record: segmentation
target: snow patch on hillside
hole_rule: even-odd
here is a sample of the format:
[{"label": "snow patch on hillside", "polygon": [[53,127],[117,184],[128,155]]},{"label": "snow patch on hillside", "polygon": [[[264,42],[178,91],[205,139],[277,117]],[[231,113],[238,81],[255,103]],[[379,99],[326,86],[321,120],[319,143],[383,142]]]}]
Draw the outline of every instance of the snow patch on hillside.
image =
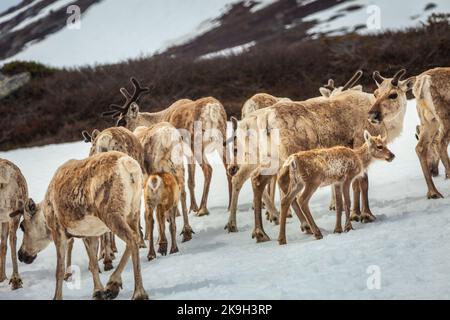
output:
[{"label": "snow patch on hillside", "polygon": [[[258,245],[251,237],[253,222],[251,185],[247,182],[239,196],[238,233],[229,234],[222,230],[228,219],[226,177],[218,157],[213,156],[214,168],[209,204],[210,216],[200,218],[190,215],[191,224],[196,233],[192,241],[182,244],[178,236],[180,252],[148,262],[146,258],[147,250],[141,250],[141,264],[144,286],[152,299],[407,299],[449,299],[450,237],[450,182],[445,180],[443,174],[434,180],[446,199],[426,200],[426,187],[415,151],[415,127],[418,122],[414,102],[409,102],[403,135],[389,147],[397,155],[394,163],[376,162],[369,170],[371,208],[378,218],[373,224],[354,223],[355,230],[347,234],[333,235],[335,215],[328,211],[330,193],[329,188],[320,189],[311,200],[312,213],[325,238],[317,241],[301,232],[296,218],[287,219],[287,246],[279,246],[276,241],[279,228],[264,221],[265,228],[272,241]],[[28,182],[31,196],[38,200],[42,199],[48,184],[56,168],[70,158],[85,158],[90,145],[80,142],[12,151],[0,153],[0,157],[13,161],[21,168]],[[0,299],[51,299],[54,290],[55,248],[52,244],[40,254],[32,265],[19,264],[25,288],[11,292],[6,281],[0,285]],[[76,240],[72,263],[80,267],[82,284],[76,290],[64,285],[64,298],[69,299],[91,299],[92,282],[88,267],[88,259],[81,241]],[[133,288],[133,275],[130,261],[123,274],[124,288],[118,299],[130,299]],[[370,290],[367,285],[369,273],[374,267],[380,271],[381,289]],[[199,198],[203,186],[201,170],[196,169],[196,193]],[[108,280],[111,271],[100,274],[103,284]],[[7,275],[11,274],[11,261],[7,257]],[[177,218],[177,226],[181,229],[182,219]],[[123,253],[123,243],[118,249]],[[23,234],[19,231],[19,243]]]},{"label": "snow patch on hillside", "polygon": [[23,7],[8,14],[4,16],[0,17],[0,23],[2,23],[8,21],[12,19],[21,13],[27,10],[42,0],[36,0]]}]

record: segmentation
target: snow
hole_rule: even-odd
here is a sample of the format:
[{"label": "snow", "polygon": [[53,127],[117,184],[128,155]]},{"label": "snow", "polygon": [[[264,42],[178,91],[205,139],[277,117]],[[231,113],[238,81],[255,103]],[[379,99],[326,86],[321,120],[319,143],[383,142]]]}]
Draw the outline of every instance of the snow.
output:
[{"label": "snow", "polygon": [[[379,0],[355,0],[357,1],[346,2],[315,14],[309,16],[303,21],[309,21],[318,20],[320,23],[309,30],[310,34],[330,32],[332,34],[340,34],[344,33],[343,28],[347,28],[350,32],[354,27],[360,25],[366,25],[369,18],[375,11],[369,6],[374,5],[378,7],[381,21],[380,29],[362,29],[357,32],[364,33],[370,33],[383,31],[387,29],[399,29],[418,25],[423,22],[433,13],[446,13],[450,12],[450,2],[446,0],[420,0],[408,1],[407,4],[403,1]],[[363,7],[359,10],[348,12],[342,10],[355,5],[359,5]],[[430,3],[434,3],[438,7],[426,11],[423,9]],[[330,18],[343,13],[344,16],[328,21]]]},{"label": "snow", "polygon": [[[4,22],[12,19],[21,13],[25,11],[33,6],[43,0],[36,0],[23,7],[4,16],[0,17],[0,24]],[[16,2],[15,4],[17,4]]]},{"label": "snow", "polygon": [[198,58],[199,60],[206,59],[211,59],[219,57],[223,57],[240,54],[246,51],[252,47],[255,46],[256,43],[257,42],[253,41],[248,43],[234,47],[221,50],[203,55]]},{"label": "snow", "polygon": [[[20,53],[4,61],[5,62],[13,60],[33,60],[53,66],[68,67],[99,63],[115,63],[131,58],[153,54],[170,46],[177,39],[195,36],[208,30],[210,26],[207,22],[218,16],[226,6],[239,0],[191,0],[187,1],[173,0],[128,0],[124,6],[124,1],[116,0],[104,0],[98,4],[94,5],[86,12],[82,13],[81,26],[79,30],[65,28],[56,33],[49,36],[41,42],[30,44]],[[63,3],[59,0],[55,5]]]},{"label": "snow", "polygon": [[53,11],[57,11],[63,8],[68,6],[76,0],[62,0],[53,3],[47,6],[40,10],[38,14],[30,18],[23,21],[12,29],[11,32],[17,31],[24,28],[29,25],[41,19],[46,17],[48,15]]},{"label": "snow", "polygon": [[[449,299],[450,265],[450,199],[449,182],[444,180],[441,166],[441,176],[435,179],[438,188],[446,198],[439,200],[426,200],[426,187],[415,152],[415,126],[418,122],[414,102],[409,102],[403,135],[389,147],[397,156],[393,163],[377,162],[369,170],[371,187],[370,196],[373,211],[379,219],[371,224],[354,223],[355,230],[347,234],[333,235],[335,216],[328,211],[330,188],[320,189],[311,201],[312,212],[325,237],[320,242],[300,232],[298,219],[288,219],[286,247],[277,244],[278,227],[264,221],[266,231],[273,241],[260,244],[251,239],[253,216],[251,209],[252,192],[248,182],[244,187],[240,195],[238,218],[239,233],[229,234],[222,230],[227,221],[227,197],[225,172],[217,157],[213,157],[214,169],[209,204],[211,215],[200,218],[190,215],[191,224],[196,233],[190,242],[182,243],[178,237],[179,253],[147,262],[145,249],[141,251],[142,273],[145,287],[152,299],[387,299]],[[31,195],[36,199],[41,199],[56,167],[70,158],[84,158],[90,146],[80,142],[18,150],[0,153],[0,157],[14,161],[22,170],[28,181]],[[0,285],[0,299],[47,299],[52,297],[54,288],[55,249],[52,243],[31,265],[19,265],[25,288],[11,292],[6,281]],[[64,287],[64,298],[69,299],[90,299],[92,292],[92,282],[88,267],[87,256],[80,241],[76,240],[73,263],[79,266],[81,273],[80,289]],[[123,274],[124,288],[118,299],[130,299],[133,288],[132,266],[129,262]],[[380,290],[368,290],[367,282],[372,269],[380,271]],[[202,185],[200,171],[197,167],[196,197],[200,196]],[[111,271],[100,274],[104,284]],[[11,274],[11,263],[8,254],[7,275]],[[182,219],[178,217],[177,222],[180,230]],[[19,231],[19,242],[23,234]]]}]

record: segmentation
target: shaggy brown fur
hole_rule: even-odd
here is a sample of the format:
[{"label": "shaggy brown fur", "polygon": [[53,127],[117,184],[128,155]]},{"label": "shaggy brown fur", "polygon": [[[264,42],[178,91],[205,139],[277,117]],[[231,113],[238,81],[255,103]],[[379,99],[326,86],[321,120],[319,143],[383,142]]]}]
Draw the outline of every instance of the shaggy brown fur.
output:
[{"label": "shaggy brown fur", "polygon": [[[208,161],[204,155],[205,150],[211,151],[216,150],[221,154],[225,168],[227,165],[227,159],[229,159],[228,148],[224,148],[226,137],[226,128],[227,116],[225,110],[220,102],[216,98],[208,97],[193,101],[185,99],[176,102],[166,109],[160,112],[152,113],[139,112],[139,107],[136,103],[132,103],[127,113],[121,115],[117,125],[128,127],[126,128],[133,130],[140,126],[145,126],[149,127],[160,122],[168,122],[178,129],[184,129],[188,133],[183,137],[194,151],[194,122],[200,122],[203,130],[213,129],[217,131],[221,136],[220,138],[215,136],[204,135],[202,139],[201,154],[195,153],[193,158],[189,159],[188,170],[188,184],[190,192],[190,210],[196,212],[200,216],[209,214],[207,207],[207,202],[212,174],[212,168]],[[197,205],[195,197],[195,162],[199,163],[202,169],[205,180],[200,208]],[[231,177],[227,177],[228,179],[229,194],[231,194]]]},{"label": "shaggy brown fur", "polygon": [[[179,132],[174,126],[167,122],[162,122],[150,127],[138,127],[134,133],[142,145],[145,151],[144,156],[144,166],[146,171],[149,175],[159,173],[167,173],[173,175],[176,179],[181,191],[181,202],[184,226],[182,232],[183,238],[183,242],[191,240],[193,231],[189,223],[188,212],[186,202],[185,179],[183,157],[187,153],[189,156],[190,149],[188,145],[184,143]],[[149,226],[147,223],[146,227],[145,238],[149,240]]]},{"label": "shaggy brown fur", "polygon": [[[281,202],[280,231],[278,240],[280,244],[286,244],[286,234],[285,236],[287,210],[298,195],[302,191],[298,201],[301,209],[305,216],[316,238],[321,239],[322,235],[315,223],[309,208],[309,201],[317,189],[324,186],[333,185],[336,196],[336,220],[335,233],[342,233],[341,217],[343,204],[345,209],[346,219],[345,228],[346,232],[353,229],[350,219],[350,187],[352,182],[356,177],[364,174],[373,159],[381,159],[391,162],[395,156],[386,148],[386,141],[379,136],[374,138],[365,130],[364,137],[366,142],[361,147],[354,150],[346,147],[335,147],[327,149],[319,149],[301,152],[291,155],[286,161],[280,171],[278,181],[284,193]],[[342,196],[345,200],[342,205]]]},{"label": "shaggy brown fur", "polygon": [[[24,237],[19,253],[25,263],[32,263],[39,252],[43,250],[53,240],[57,250],[57,259],[55,299],[62,299],[62,288],[65,270],[64,263],[68,240],[72,237],[83,238],[89,255],[89,268],[92,273],[94,284],[94,291],[93,298],[98,299],[114,299],[118,294],[122,285],[121,274],[131,254],[134,270],[135,286],[133,299],[147,299],[147,295],[143,287],[140,269],[139,252],[139,221],[140,201],[143,184],[143,177],[140,165],[132,158],[123,153],[113,151],[94,155],[84,160],[71,160],[67,162],[58,169],[50,183],[44,201],[38,206],[31,206],[24,212]],[[98,237],[110,230],[126,243],[126,249],[117,268],[111,276],[105,290],[100,280],[97,260],[98,244]]]},{"label": "shaggy brown fur", "polygon": [[146,223],[149,229],[149,251],[147,256],[148,260],[152,260],[156,258],[154,247],[153,233],[154,225],[153,213],[156,208],[156,217],[158,222],[159,238],[158,242],[159,246],[158,252],[162,255],[167,255],[167,239],[165,233],[166,220],[170,225],[171,245],[170,254],[178,252],[178,249],[176,241],[176,220],[175,222],[177,205],[180,197],[181,190],[176,178],[172,175],[167,173],[157,173],[149,176],[144,186],[145,215]]},{"label": "shaggy brown fur", "polygon": [[9,282],[13,290],[17,289],[22,287],[22,281],[18,269],[16,243],[17,245],[17,231],[20,221],[20,216],[14,213],[23,211],[24,206],[28,199],[28,190],[26,181],[19,168],[11,162],[4,159],[0,159],[0,227],[1,233],[0,256],[0,283],[6,280],[6,260],[8,236],[9,238],[13,271]]}]

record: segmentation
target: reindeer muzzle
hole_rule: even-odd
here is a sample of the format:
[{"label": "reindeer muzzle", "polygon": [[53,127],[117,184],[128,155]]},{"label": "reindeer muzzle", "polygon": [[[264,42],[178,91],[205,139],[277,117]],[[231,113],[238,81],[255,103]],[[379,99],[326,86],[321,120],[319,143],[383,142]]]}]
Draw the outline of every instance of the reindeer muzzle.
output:
[{"label": "reindeer muzzle", "polygon": [[395,158],[395,155],[392,153],[390,153],[388,158],[386,159],[388,162],[392,162]]},{"label": "reindeer muzzle", "polygon": [[19,261],[25,263],[25,264],[29,264],[33,263],[37,256],[38,255],[31,256],[33,255],[29,255],[26,253],[21,249],[18,252],[18,257]]}]

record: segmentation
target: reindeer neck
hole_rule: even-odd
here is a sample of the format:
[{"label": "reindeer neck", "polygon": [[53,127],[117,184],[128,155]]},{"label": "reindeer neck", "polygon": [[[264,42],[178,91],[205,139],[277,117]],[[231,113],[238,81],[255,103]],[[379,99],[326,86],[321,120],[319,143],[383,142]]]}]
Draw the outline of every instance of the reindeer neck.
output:
[{"label": "reindeer neck", "polygon": [[369,147],[367,143],[364,143],[363,145],[355,150],[355,152],[362,164],[364,170],[366,170],[371,163],[373,159],[369,151]]},{"label": "reindeer neck", "polygon": [[384,121],[384,128],[386,131],[388,142],[390,143],[394,140],[400,136],[403,130],[404,121],[406,113],[406,106],[395,118],[389,121]]},{"label": "reindeer neck", "polygon": [[153,113],[144,112],[140,112],[138,115],[137,120],[138,126],[150,126],[160,122],[163,121],[165,114],[165,110],[162,111]]}]

